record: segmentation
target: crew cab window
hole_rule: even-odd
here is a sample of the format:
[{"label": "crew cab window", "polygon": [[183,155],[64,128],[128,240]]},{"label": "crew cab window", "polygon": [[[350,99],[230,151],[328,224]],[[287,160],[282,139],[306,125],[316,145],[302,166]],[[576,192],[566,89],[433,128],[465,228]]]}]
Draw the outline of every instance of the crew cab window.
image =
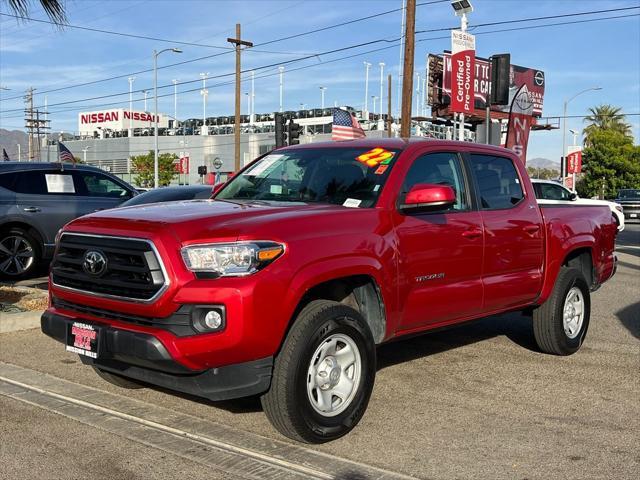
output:
[{"label": "crew cab window", "polygon": [[434,213],[446,211],[456,211],[465,210],[469,208],[461,165],[457,153],[432,153],[424,155],[416,159],[410,168],[406,176],[401,193],[400,203],[404,202],[404,196],[409,192],[411,188],[417,184],[437,184],[450,186],[454,191],[456,195],[456,203],[449,208],[438,210],[433,210],[429,213]]},{"label": "crew cab window", "polygon": [[79,195],[96,197],[119,198],[129,197],[130,193],[122,186],[104,175],[95,172],[75,171],[76,183]]},{"label": "crew cab window", "polygon": [[540,198],[548,200],[564,200],[568,201],[571,200],[570,192],[566,189],[559,185],[556,185],[544,183],[541,183],[537,185],[540,189],[541,194]]},{"label": "crew cab window", "polygon": [[398,151],[374,148],[332,147],[330,148],[303,148],[273,152],[260,159],[234,178],[222,188],[214,198],[242,203],[247,202],[271,202],[326,203],[355,208],[364,208],[373,207],[395,162]]},{"label": "crew cab window", "polygon": [[521,201],[524,197],[522,186],[516,169],[512,161],[507,158],[489,155],[485,155],[471,154],[471,164],[475,175],[480,197],[481,205],[483,209],[506,209],[512,207]]}]

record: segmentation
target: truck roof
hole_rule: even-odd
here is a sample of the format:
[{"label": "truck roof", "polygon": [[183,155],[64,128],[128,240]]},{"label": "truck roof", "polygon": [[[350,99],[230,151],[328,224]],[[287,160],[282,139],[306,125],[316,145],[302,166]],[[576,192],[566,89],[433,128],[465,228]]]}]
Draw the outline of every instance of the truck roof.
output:
[{"label": "truck roof", "polygon": [[359,148],[372,148],[379,147],[397,149],[404,149],[409,146],[432,145],[451,148],[457,150],[479,149],[486,150],[493,150],[497,153],[505,154],[507,152],[513,156],[512,151],[505,148],[490,145],[448,140],[431,139],[423,137],[412,137],[410,138],[369,138],[339,141],[327,141],[296,145],[280,148],[278,151],[293,149],[336,148],[342,147]]}]

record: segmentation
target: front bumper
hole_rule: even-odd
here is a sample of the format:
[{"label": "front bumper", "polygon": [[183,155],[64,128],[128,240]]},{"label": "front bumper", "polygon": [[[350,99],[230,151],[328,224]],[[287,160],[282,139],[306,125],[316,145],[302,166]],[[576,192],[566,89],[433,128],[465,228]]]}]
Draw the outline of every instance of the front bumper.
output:
[{"label": "front bumper", "polygon": [[119,329],[109,325],[61,315],[47,311],[41,316],[41,326],[43,333],[67,345],[67,333],[70,323],[80,320],[84,323],[91,323],[100,329],[98,357],[94,359],[80,355],[83,362],[113,373],[136,380],[169,389],[217,401],[256,395],[267,391],[270,385],[273,361],[271,357],[220,367],[194,371],[175,361],[161,342],[151,334]]}]

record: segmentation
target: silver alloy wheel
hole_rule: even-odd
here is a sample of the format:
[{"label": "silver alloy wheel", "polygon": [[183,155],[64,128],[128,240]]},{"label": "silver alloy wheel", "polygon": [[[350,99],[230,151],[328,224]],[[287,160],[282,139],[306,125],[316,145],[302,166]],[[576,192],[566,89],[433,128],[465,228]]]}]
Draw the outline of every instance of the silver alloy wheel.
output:
[{"label": "silver alloy wheel", "polygon": [[579,288],[574,286],[569,291],[566,296],[563,311],[563,328],[568,338],[572,339],[576,338],[581,330],[584,318],[584,298],[582,292]]},{"label": "silver alloy wheel", "polygon": [[35,259],[35,254],[32,246],[28,240],[21,236],[17,235],[11,235],[0,239],[0,272],[10,276],[14,276],[22,274],[30,269]]},{"label": "silver alloy wheel", "polygon": [[324,340],[318,347],[311,358],[307,376],[307,389],[309,401],[316,412],[326,417],[333,417],[344,411],[351,403],[358,389],[362,370],[362,362],[360,353],[356,342],[345,334],[334,334]]}]

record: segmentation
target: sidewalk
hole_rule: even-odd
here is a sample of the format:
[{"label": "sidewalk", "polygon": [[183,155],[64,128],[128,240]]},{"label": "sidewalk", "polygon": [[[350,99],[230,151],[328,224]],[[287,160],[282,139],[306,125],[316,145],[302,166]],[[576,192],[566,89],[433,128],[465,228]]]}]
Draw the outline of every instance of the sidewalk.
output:
[{"label": "sidewalk", "polygon": [[5,333],[36,328],[40,328],[40,318],[42,314],[42,311],[24,311],[26,312],[12,313],[0,312],[0,334]]}]

